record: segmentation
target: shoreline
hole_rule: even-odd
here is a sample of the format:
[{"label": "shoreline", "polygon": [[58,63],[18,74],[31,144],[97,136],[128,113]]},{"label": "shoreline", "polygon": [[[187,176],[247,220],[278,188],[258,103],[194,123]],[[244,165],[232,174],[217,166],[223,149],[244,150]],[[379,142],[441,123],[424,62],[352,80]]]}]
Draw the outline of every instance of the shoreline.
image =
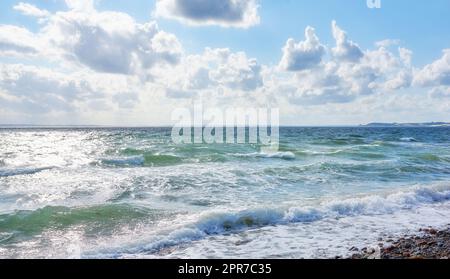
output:
[{"label": "shoreline", "polygon": [[[450,259],[450,225],[445,229],[440,230],[429,227],[429,228],[420,229],[417,233],[400,236],[402,237],[392,237],[380,238],[377,246],[369,247],[365,247],[361,249],[353,247],[348,250],[354,253],[353,255],[347,259]],[[335,257],[338,259],[341,257]]]}]

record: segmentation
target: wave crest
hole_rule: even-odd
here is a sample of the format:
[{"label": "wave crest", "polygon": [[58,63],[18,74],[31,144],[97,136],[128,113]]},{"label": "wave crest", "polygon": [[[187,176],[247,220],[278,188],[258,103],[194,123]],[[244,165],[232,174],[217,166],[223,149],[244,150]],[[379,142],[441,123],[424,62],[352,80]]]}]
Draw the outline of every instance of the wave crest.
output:
[{"label": "wave crest", "polygon": [[23,175],[30,175],[38,173],[46,170],[50,170],[54,168],[52,167],[41,167],[39,168],[16,168],[12,169],[8,168],[4,169],[0,169],[0,177],[7,177]]},{"label": "wave crest", "polygon": [[[208,236],[237,232],[247,229],[268,226],[285,225],[293,223],[310,223],[329,218],[340,218],[365,215],[369,216],[391,214],[396,211],[413,209],[424,205],[450,201],[450,187],[435,187],[433,188],[418,188],[409,192],[399,192],[386,195],[375,195],[364,197],[325,201],[316,206],[289,206],[282,208],[256,208],[237,211],[211,211],[192,216],[181,215],[176,219],[161,225],[166,230],[145,243],[147,244],[118,249],[114,249],[114,256],[131,253],[155,253],[168,247],[179,245],[202,239]],[[111,255],[106,248],[100,255],[104,256]]]},{"label": "wave crest", "polygon": [[293,152],[281,152],[267,153],[262,152],[258,153],[239,154],[235,154],[235,156],[240,157],[260,158],[273,158],[287,160],[293,160],[297,157],[296,156]]}]

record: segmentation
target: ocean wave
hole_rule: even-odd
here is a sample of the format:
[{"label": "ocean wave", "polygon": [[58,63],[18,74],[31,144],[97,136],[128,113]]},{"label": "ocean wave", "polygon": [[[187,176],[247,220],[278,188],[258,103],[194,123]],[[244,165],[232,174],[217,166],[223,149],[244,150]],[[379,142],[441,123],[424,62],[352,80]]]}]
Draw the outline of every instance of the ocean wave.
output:
[{"label": "ocean wave", "polygon": [[154,154],[144,154],[142,155],[125,157],[101,159],[100,162],[101,165],[104,165],[116,167],[154,167],[167,166],[179,164],[183,162],[182,158],[174,155]]},{"label": "ocean wave", "polygon": [[307,150],[297,152],[303,155],[312,156],[324,156],[340,154],[340,153],[345,152],[345,149],[338,149],[336,150],[321,151]]},{"label": "ocean wave", "polygon": [[100,162],[101,164],[110,166],[121,167],[139,166],[143,166],[145,161],[144,157],[140,155],[138,156],[134,156],[122,158],[115,158],[101,159]]},{"label": "ocean wave", "polygon": [[297,157],[296,156],[293,152],[279,152],[269,153],[259,152],[261,153],[256,153],[238,154],[234,154],[234,156],[241,157],[260,158],[273,158],[287,160],[293,160]]},{"label": "ocean wave", "polygon": [[6,177],[24,175],[30,175],[38,173],[46,170],[50,170],[54,168],[55,167],[48,167],[34,168],[30,168],[24,167],[26,168],[1,168],[0,171],[0,177]]},{"label": "ocean wave", "polygon": [[201,215],[200,220],[193,226],[208,234],[213,234],[246,227],[273,225],[289,223],[310,222],[325,218],[339,218],[360,215],[373,215],[390,214],[396,211],[410,209],[425,204],[429,204],[446,201],[450,200],[450,187],[439,188],[418,188],[414,191],[393,193],[385,195],[375,195],[357,198],[337,199],[325,201],[314,207],[291,206],[287,208],[269,208],[251,209],[233,213],[217,212]]},{"label": "ocean wave", "polygon": [[412,137],[404,137],[399,139],[401,140],[399,141],[408,142],[417,142],[419,141]]},{"label": "ocean wave", "polygon": [[324,146],[322,145],[331,146],[340,146],[357,145],[366,144],[367,140],[363,137],[353,137],[349,136],[351,137],[339,138],[319,138],[312,142],[313,145],[317,145]]},{"label": "ocean wave", "polygon": [[310,223],[329,218],[335,219],[358,216],[370,216],[390,214],[403,210],[411,210],[429,204],[445,202],[450,200],[450,187],[419,188],[408,192],[399,192],[382,195],[373,195],[364,197],[330,200],[322,202],[316,206],[288,206],[277,208],[255,208],[238,211],[221,211],[217,210],[203,213],[193,216],[180,215],[179,218],[159,225],[165,230],[150,240],[145,241],[145,244],[132,245],[125,248],[115,249],[113,253],[107,249],[96,255],[102,257],[120,257],[121,254],[156,253],[162,249],[195,241],[213,235],[218,235],[237,232],[248,229],[269,226],[285,225],[295,223]]},{"label": "ocean wave", "polygon": [[66,228],[75,225],[86,223],[96,224],[99,226],[110,226],[135,219],[139,219],[150,218],[152,212],[148,209],[135,207],[125,204],[113,204],[109,205],[103,205],[87,207],[72,208],[61,206],[49,206],[34,210],[25,210],[15,211],[9,214],[4,214],[0,215],[0,226],[3,232],[7,232],[15,234],[23,234],[30,235],[40,233],[46,229],[53,228]]},{"label": "ocean wave", "polygon": [[144,155],[144,164],[147,166],[167,166],[179,164],[183,162],[183,158],[174,155],[154,154]]},{"label": "ocean wave", "polygon": [[415,155],[418,159],[422,161],[435,162],[449,162],[449,159],[444,156],[442,156],[442,157],[435,154],[428,153],[424,153],[420,154],[420,153]]}]

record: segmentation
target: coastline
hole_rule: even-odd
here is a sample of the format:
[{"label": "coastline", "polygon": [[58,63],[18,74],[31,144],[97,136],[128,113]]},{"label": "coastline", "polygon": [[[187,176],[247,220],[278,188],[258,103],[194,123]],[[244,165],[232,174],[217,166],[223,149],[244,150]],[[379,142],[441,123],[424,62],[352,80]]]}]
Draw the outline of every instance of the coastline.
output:
[{"label": "coastline", "polygon": [[380,238],[377,246],[373,247],[365,247],[361,249],[353,247],[349,250],[355,253],[348,259],[442,259],[440,260],[450,259],[450,224],[447,228],[439,230],[432,228],[428,228],[420,229],[418,232],[394,238]]}]

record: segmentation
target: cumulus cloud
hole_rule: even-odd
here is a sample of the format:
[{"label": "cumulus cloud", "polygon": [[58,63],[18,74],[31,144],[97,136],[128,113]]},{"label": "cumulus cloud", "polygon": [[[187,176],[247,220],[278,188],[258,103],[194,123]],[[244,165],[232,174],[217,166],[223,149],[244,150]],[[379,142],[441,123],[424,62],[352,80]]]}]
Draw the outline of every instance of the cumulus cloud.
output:
[{"label": "cumulus cloud", "polygon": [[396,53],[390,51],[381,44],[377,49],[362,52],[357,44],[347,39],[346,33],[333,22],[332,29],[337,45],[332,51],[333,56],[325,57],[325,47],[320,44],[311,27],[307,27],[306,40],[297,44],[291,39],[283,49],[283,57],[280,63],[282,69],[294,72],[293,78],[284,83],[283,88],[290,102],[300,105],[313,105],[351,102],[358,98],[397,90],[410,87],[413,79],[413,69],[411,65],[412,57],[412,51],[400,47]]},{"label": "cumulus cloud", "polygon": [[247,28],[257,24],[260,22],[260,18],[258,14],[258,5],[257,0],[157,0],[155,14],[158,16],[177,20],[192,25],[218,25],[224,27],[236,27]]},{"label": "cumulus cloud", "polygon": [[139,74],[146,80],[148,70],[157,64],[162,63],[176,64],[182,53],[182,46],[173,34],[160,31],[155,22],[140,24],[127,14],[116,12],[97,12],[94,8],[92,1],[78,1],[67,0],[66,2],[70,10],[51,14],[27,3],[20,3],[13,8],[37,17],[46,15],[46,20],[38,33],[33,33],[25,28],[9,25],[0,25],[0,55],[43,55],[59,61],[63,60],[88,67],[98,72],[122,74]]},{"label": "cumulus cloud", "polygon": [[399,54],[402,61],[406,66],[411,66],[412,64],[412,60],[413,52],[410,50],[405,48],[399,47]]},{"label": "cumulus cloud", "polygon": [[351,91],[351,84],[341,77],[339,73],[339,66],[336,64],[331,62],[323,65],[310,71],[301,72],[295,75],[290,82],[291,89],[287,96],[290,101],[298,105],[318,105],[330,103],[344,103],[353,100],[355,95]]},{"label": "cumulus cloud", "polygon": [[47,17],[50,15],[49,11],[42,9],[40,9],[33,5],[28,3],[21,2],[19,3],[13,7],[13,9],[18,11],[27,16],[37,17],[40,18]]},{"label": "cumulus cloud", "polygon": [[217,51],[221,52],[218,56],[216,51],[212,50],[207,50],[207,52],[211,52],[213,58],[211,61],[216,63],[216,67],[211,70],[210,75],[211,79],[218,84],[233,89],[248,91],[254,90],[261,86],[263,83],[261,75],[261,67],[255,59],[248,58],[244,52],[233,53],[226,49]]},{"label": "cumulus cloud", "polygon": [[317,36],[316,36],[314,28],[308,26],[305,31],[305,40],[298,43],[296,43],[294,39],[290,38],[282,49],[283,55],[280,63],[280,67],[284,70],[289,71],[300,71],[310,69],[320,64],[325,53],[327,49],[320,42]]},{"label": "cumulus cloud", "polygon": [[[144,80],[149,79],[148,72],[154,66],[161,63],[176,64],[182,53],[182,46],[174,35],[160,30],[155,22],[141,24],[125,13],[106,11],[102,12],[96,11],[92,1],[65,0],[69,10],[48,15],[46,13],[46,19],[38,33],[33,33],[24,28],[13,26],[0,26],[0,54],[20,53],[25,54],[37,54],[44,55],[60,62],[65,61],[75,65],[86,66],[98,72],[141,76]],[[22,3],[14,8],[21,11],[26,10],[37,15],[39,9],[26,3]]]},{"label": "cumulus cloud", "polygon": [[26,29],[21,27],[10,25],[0,25],[0,56],[15,56],[34,55],[38,53],[39,42],[36,36],[32,33]]},{"label": "cumulus cloud", "polygon": [[333,36],[336,41],[336,47],[332,49],[333,55],[339,59],[350,62],[356,62],[363,57],[363,53],[359,46],[355,43],[347,38],[347,34],[337,25],[336,21],[332,21],[332,30]]},{"label": "cumulus cloud", "polygon": [[206,48],[202,54],[186,56],[181,63],[168,74],[158,77],[159,80],[164,79],[167,86],[166,95],[171,98],[187,98],[197,96],[202,93],[215,94],[221,91],[226,90],[234,92],[253,92],[264,85],[262,74],[262,67],[255,59],[247,57],[246,53],[242,52],[233,52],[228,49],[216,49]]},{"label": "cumulus cloud", "polygon": [[176,63],[181,53],[181,45],[174,35],[159,31],[156,23],[137,24],[130,16],[123,13],[109,12],[101,12],[88,14],[73,11],[64,13],[59,13],[50,18],[48,25],[44,27],[44,32],[50,39],[54,47],[58,48],[67,59],[85,65],[94,70],[107,73],[128,74],[136,74],[145,75],[145,71],[158,63],[164,62],[169,63]]},{"label": "cumulus cloud", "polygon": [[423,86],[450,86],[450,49],[445,49],[441,58],[437,60],[432,63],[427,65],[417,73],[414,80],[416,84]]}]

